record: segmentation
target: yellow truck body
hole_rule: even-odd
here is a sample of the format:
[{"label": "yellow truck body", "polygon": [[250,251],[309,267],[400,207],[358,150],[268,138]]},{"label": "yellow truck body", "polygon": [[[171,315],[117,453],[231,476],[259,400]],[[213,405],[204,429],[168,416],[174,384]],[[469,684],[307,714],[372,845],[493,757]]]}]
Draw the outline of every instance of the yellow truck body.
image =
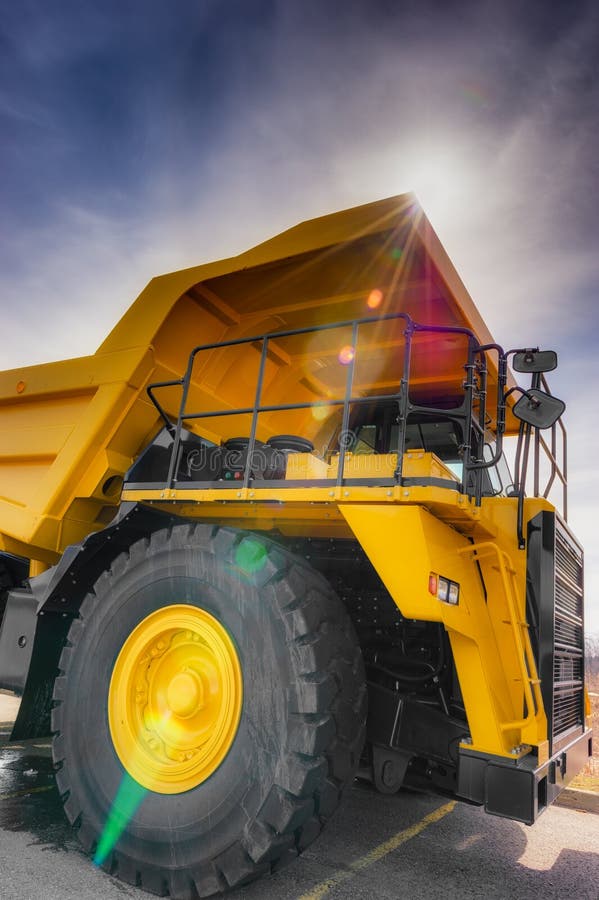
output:
[{"label": "yellow truck body", "polygon": [[[482,344],[492,340],[479,314],[427,220],[410,194],[303,223],[239,256],[153,279],[93,356],[8,371],[0,374],[0,548],[50,564],[67,546],[109,522],[120,499],[120,480],[159,427],[159,416],[145,394],[148,383],[179,377],[194,343],[221,342],[248,335],[350,319],[369,312],[367,298],[374,289],[384,294],[379,312],[388,309],[410,313],[421,322],[472,327]],[[250,346],[211,352],[194,381],[195,403],[209,408],[253,402],[250,386],[258,354]],[[302,343],[270,360],[266,400],[292,394],[300,399],[319,399],[310,382],[331,359],[331,347],[310,347]],[[437,372],[427,365],[426,379],[438,378],[441,391],[456,392],[463,377],[460,363],[444,354]],[[387,353],[387,371],[376,373],[379,384],[394,376],[392,355],[378,336],[374,336],[375,353]],[[314,436],[319,422],[299,412],[292,430]],[[238,421],[227,421],[228,438],[237,433]],[[175,411],[180,396],[173,389],[169,408]],[[343,333],[334,337],[343,346]]]},{"label": "yellow truck body", "polygon": [[[267,870],[314,838],[359,766],[381,792],[395,792],[409,778],[482,805],[490,812],[532,823],[588,758],[592,744],[584,693],[582,550],[549,498],[551,485],[568,481],[555,459],[562,404],[548,393],[542,374],[554,364],[535,348],[506,352],[496,344],[414,196],[403,195],[305,222],[238,256],[153,279],[93,356],[4,372],[0,376],[0,556],[10,583],[0,640],[0,684],[25,693],[14,737],[35,736],[51,723],[59,788],[86,847],[121,877],[176,896],[207,896]],[[175,837],[163,824],[178,797],[197,847],[183,862],[155,861]],[[76,734],[98,698],[100,773],[83,777],[91,750]],[[509,483],[500,448],[505,434],[519,435],[517,479]],[[125,815],[121,789],[128,780],[145,794],[143,804]],[[216,814],[212,856],[205,850],[207,829],[197,804]],[[539,453],[551,450],[548,489],[539,489]],[[226,812],[227,777],[245,818]],[[526,497],[526,462],[534,445],[535,487]],[[507,366],[532,374],[531,387],[518,387]],[[126,821],[118,835],[110,826],[112,801]],[[552,427],[551,448],[539,434]]]}]

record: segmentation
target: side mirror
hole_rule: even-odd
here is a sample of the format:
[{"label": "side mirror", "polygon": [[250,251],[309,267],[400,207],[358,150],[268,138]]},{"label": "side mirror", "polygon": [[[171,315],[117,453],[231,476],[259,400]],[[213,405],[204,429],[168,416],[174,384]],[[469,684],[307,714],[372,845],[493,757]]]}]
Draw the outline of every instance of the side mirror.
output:
[{"label": "side mirror", "polygon": [[523,394],[513,407],[512,411],[515,417],[524,422],[540,429],[546,429],[554,425],[564,412],[566,406],[563,401],[540,390],[531,388]]},{"label": "side mirror", "polygon": [[536,349],[527,349],[516,351],[513,358],[513,369],[518,372],[523,373],[542,373],[552,371],[557,367],[558,361],[556,352],[551,350],[543,351]]}]

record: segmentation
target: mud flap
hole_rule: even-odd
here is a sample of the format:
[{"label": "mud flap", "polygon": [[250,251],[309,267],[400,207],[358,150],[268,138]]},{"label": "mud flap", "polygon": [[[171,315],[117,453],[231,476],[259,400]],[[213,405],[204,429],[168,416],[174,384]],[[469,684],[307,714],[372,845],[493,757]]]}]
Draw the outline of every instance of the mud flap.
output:
[{"label": "mud flap", "polygon": [[62,647],[71,619],[58,613],[44,612],[37,614],[37,601],[29,591],[15,588],[9,595],[0,633],[0,686],[23,696],[18,715],[13,728],[11,739],[16,740],[50,735],[50,700],[57,671],[56,664],[56,647]]}]

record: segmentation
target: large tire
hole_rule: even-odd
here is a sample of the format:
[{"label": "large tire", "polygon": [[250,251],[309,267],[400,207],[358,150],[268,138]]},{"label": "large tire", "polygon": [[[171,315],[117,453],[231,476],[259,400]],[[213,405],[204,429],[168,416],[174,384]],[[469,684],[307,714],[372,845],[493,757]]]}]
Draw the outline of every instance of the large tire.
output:
[{"label": "large tire", "polygon": [[[365,736],[366,692],[361,654],[348,615],[326,581],[302,562],[262,536],[205,525],[177,525],[137,542],[98,579],[71,627],[55,686],[52,722],[56,779],[68,817],[88,852],[95,854],[108,820],[121,817],[122,834],[100,863],[112,874],[152,892],[185,900],[219,893],[273,870],[294,857],[313,841],[338,804],[343,789],[354,777]],[[204,781],[177,794],[146,791],[137,809],[127,807],[119,788],[126,773],[115,750],[107,709],[113,666],[133,630],[156,610],[176,604],[203,610],[223,625],[235,645],[243,679],[243,702],[238,725],[224,759]]]}]

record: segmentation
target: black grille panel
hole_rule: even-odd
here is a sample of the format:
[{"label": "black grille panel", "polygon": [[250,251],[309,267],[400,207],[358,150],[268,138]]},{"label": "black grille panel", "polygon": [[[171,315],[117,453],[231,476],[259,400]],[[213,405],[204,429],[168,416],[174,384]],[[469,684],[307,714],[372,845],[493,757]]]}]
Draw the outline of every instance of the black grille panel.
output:
[{"label": "black grille panel", "polygon": [[567,655],[563,651],[562,653],[556,652],[554,658],[554,681],[555,693],[562,692],[564,688],[572,688],[576,683],[582,679],[583,671],[583,665],[581,657]]},{"label": "black grille panel", "polygon": [[564,578],[569,579],[575,587],[582,591],[583,582],[582,561],[581,555],[577,549],[573,547],[565,536],[561,531],[559,525],[556,532],[556,572]]},{"label": "black grille panel", "polygon": [[560,572],[556,569],[556,578],[555,589],[556,599],[556,611],[560,616],[564,616],[568,614],[575,620],[580,620],[582,613],[582,595],[579,589],[570,581],[562,577]]},{"label": "black grille panel", "polygon": [[555,632],[555,645],[556,649],[566,650],[574,646],[581,646],[582,640],[582,626],[566,621],[559,619],[556,615]]},{"label": "black grille panel", "polygon": [[584,648],[583,625],[583,565],[582,554],[556,520],[555,545],[555,580],[553,690],[552,737],[554,742],[566,733],[584,724]]},{"label": "black grille panel", "polygon": [[554,734],[560,735],[573,729],[580,725],[579,699],[572,694],[562,696],[556,694],[554,702]]}]

